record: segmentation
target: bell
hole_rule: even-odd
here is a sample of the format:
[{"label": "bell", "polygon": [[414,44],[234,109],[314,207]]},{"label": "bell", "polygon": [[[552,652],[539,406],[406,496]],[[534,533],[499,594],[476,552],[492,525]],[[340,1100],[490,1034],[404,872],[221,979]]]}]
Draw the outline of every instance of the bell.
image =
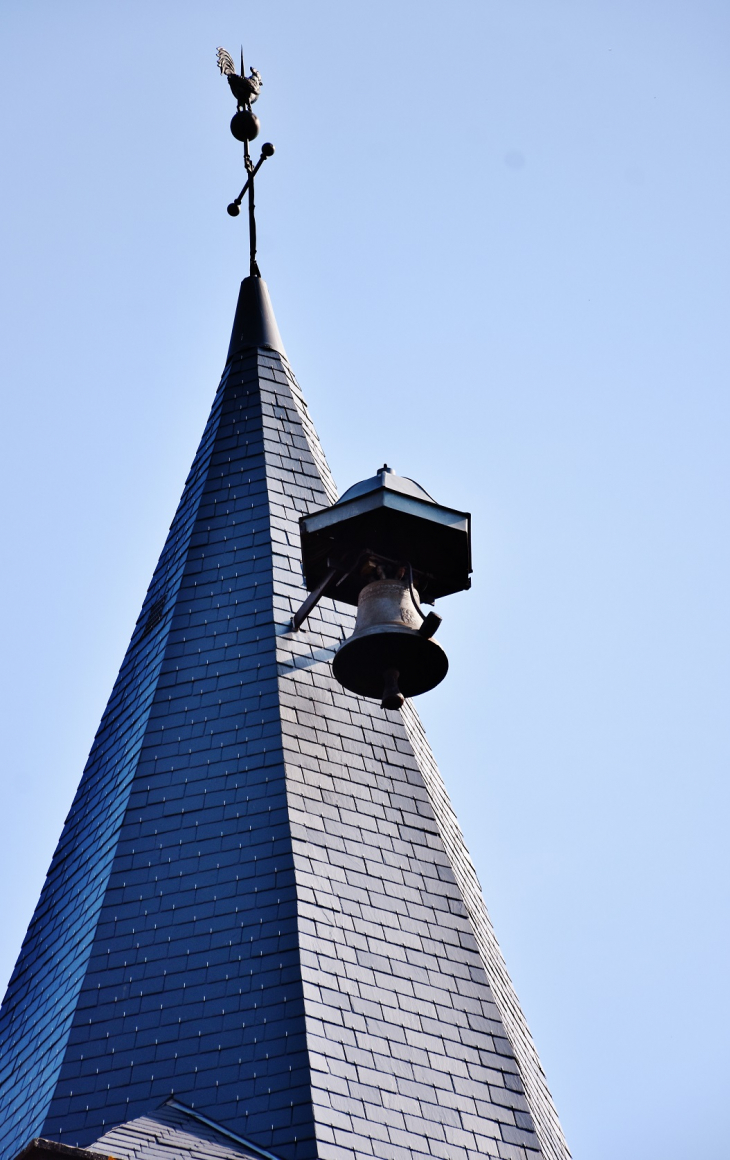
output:
[{"label": "bell", "polygon": [[292,617],[289,628],[296,633],[323,596],[358,608],[354,634],[340,645],[333,659],[333,676],[347,689],[363,697],[377,698],[385,709],[399,709],[405,698],[419,695],[437,686],[447,674],[448,660],[442,648],[431,639],[442,621],[436,612],[422,613],[419,591],[428,602],[470,587],[471,543],[470,514],[438,504],[416,481],[401,477],[385,464],[375,475],[352,486],[334,504],[300,517],[303,574],[308,595]]},{"label": "bell", "polygon": [[352,635],[339,648],[333,660],[333,675],[344,687],[359,695],[380,699],[383,709],[399,709],[406,697],[412,697],[432,689],[444,679],[448,669],[448,659],[442,647],[431,638],[441,619],[432,614],[423,617],[417,606],[418,595],[409,583],[396,579],[379,579],[371,582],[361,589],[358,597],[356,626]]}]

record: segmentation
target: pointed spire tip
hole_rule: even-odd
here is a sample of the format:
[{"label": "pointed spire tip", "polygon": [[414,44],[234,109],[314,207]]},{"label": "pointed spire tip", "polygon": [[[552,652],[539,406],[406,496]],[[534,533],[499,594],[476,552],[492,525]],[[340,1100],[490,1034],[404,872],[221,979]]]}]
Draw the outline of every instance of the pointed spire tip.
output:
[{"label": "pointed spire tip", "polygon": [[259,276],[248,276],[241,284],[227,360],[229,362],[244,350],[262,348],[276,351],[286,357],[286,352],[278,329],[266,282]]}]

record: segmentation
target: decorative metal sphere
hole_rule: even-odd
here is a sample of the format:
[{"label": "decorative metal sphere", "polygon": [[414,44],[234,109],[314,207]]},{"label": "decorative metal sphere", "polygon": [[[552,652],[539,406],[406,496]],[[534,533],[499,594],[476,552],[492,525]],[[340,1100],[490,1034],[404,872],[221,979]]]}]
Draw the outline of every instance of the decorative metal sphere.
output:
[{"label": "decorative metal sphere", "polygon": [[260,129],[260,123],[258,118],[249,110],[238,110],[234,115],[231,121],[230,126],[231,132],[235,139],[241,142],[250,141],[257,137]]},{"label": "decorative metal sphere", "polygon": [[273,144],[269,142],[262,144],[262,153],[266,158],[273,156],[275,152],[275,148]]},{"label": "decorative metal sphere", "polygon": [[227,212],[230,216],[234,217],[240,215],[240,205],[234,201],[227,206]]}]

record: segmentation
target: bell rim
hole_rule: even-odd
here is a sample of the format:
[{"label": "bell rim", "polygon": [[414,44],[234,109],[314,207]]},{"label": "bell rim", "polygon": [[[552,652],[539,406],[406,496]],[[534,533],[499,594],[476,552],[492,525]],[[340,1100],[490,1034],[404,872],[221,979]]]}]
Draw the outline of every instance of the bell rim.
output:
[{"label": "bell rim", "polygon": [[[449,663],[445,650],[437,641],[422,636],[417,630],[398,625],[375,625],[349,638],[341,644],[332,661],[333,675],[343,687],[360,696],[381,700],[384,681],[383,674],[387,668],[396,668],[399,673],[399,687],[405,698],[417,696],[429,691],[442,682],[448,671]],[[392,658],[374,661],[374,652],[367,643],[386,634],[398,641]]]}]

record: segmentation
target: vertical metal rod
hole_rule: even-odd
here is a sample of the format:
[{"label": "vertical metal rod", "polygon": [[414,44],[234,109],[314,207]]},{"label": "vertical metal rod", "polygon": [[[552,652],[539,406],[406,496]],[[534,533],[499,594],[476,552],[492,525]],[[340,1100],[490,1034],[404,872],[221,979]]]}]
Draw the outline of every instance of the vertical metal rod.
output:
[{"label": "vertical metal rod", "polygon": [[249,246],[250,256],[250,275],[260,277],[260,272],[257,265],[256,258],[257,241],[256,234],[254,188],[254,180],[255,174],[264,158],[261,158],[258,166],[254,167],[250,156],[248,140],[244,140],[244,163],[249,176],[247,183],[248,189]]},{"label": "vertical metal rod", "polygon": [[250,251],[250,276],[260,276],[256,260],[257,241],[256,236],[255,208],[254,193],[254,176],[252,172],[250,179],[248,195],[249,223]]}]

